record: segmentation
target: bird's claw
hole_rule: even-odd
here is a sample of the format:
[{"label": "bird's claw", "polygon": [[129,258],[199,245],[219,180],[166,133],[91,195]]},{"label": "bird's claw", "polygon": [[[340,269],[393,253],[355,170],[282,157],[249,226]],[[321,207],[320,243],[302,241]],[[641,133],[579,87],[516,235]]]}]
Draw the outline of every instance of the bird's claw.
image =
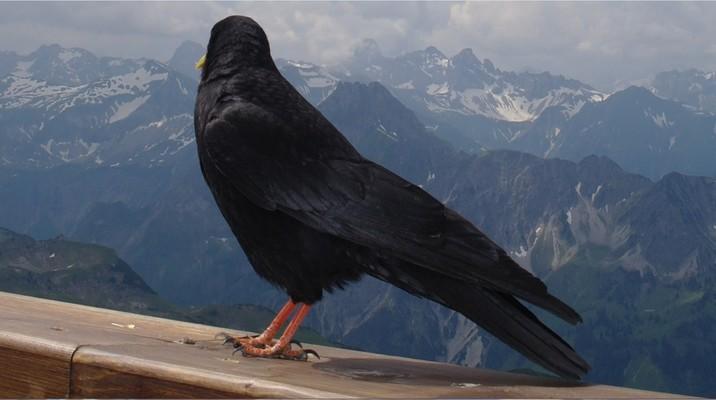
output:
[{"label": "bird's claw", "polygon": [[292,350],[286,351],[279,356],[279,358],[298,361],[308,361],[309,354],[315,356],[318,360],[320,357],[316,351],[311,349],[305,349],[301,348],[300,350]]},{"label": "bird's claw", "polygon": [[301,348],[297,349],[292,349],[290,344],[283,349],[276,349],[256,346],[248,343],[236,345],[233,354],[240,351],[243,357],[272,358],[299,361],[307,361],[309,355],[314,355],[318,360],[320,357],[316,351],[311,349],[303,349],[300,345],[300,343],[296,343]]},{"label": "bird's claw", "polygon": [[301,348],[297,350],[289,349],[283,350],[285,351],[278,355],[278,358],[297,361],[308,361],[309,355],[314,355],[318,360],[320,357],[316,351],[311,349],[305,349]]},{"label": "bird's claw", "polygon": [[223,342],[224,345],[231,343],[235,349],[239,349],[245,345],[249,344],[255,347],[264,348],[272,344],[273,340],[266,342],[256,339],[261,336],[257,334],[253,335],[239,336],[233,336],[223,332],[221,332],[215,336],[216,339],[220,339],[223,337],[224,341]]},{"label": "bird's claw", "polygon": [[320,360],[321,358],[318,353],[314,350],[310,349],[303,349],[303,352],[306,356],[306,360],[309,353],[310,354],[316,357],[316,358]]},{"label": "bird's claw", "polygon": [[237,337],[232,336],[225,332],[220,332],[213,337],[217,340],[224,339],[222,343],[224,345],[228,343],[236,343],[237,339]]}]

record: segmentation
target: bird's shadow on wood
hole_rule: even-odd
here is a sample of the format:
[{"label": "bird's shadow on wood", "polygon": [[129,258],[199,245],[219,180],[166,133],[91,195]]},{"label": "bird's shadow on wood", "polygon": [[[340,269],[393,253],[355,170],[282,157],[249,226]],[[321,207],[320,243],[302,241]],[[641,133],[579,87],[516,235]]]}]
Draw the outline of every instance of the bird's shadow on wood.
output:
[{"label": "bird's shadow on wood", "polygon": [[586,383],[558,378],[542,377],[489,370],[477,368],[468,368],[438,363],[387,358],[383,359],[371,358],[342,358],[316,363],[312,367],[326,373],[346,377],[356,380],[380,383],[391,383],[411,385],[447,386],[460,387],[495,386],[530,386],[553,387],[576,387],[591,386]]}]

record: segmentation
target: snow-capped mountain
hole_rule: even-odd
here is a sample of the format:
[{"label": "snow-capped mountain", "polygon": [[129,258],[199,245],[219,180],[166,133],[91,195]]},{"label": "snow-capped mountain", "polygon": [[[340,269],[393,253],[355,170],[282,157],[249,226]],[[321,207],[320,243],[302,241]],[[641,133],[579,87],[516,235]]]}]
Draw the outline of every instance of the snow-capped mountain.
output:
[{"label": "snow-capped mountain", "polygon": [[68,49],[52,44],[25,56],[8,53],[2,55],[4,75],[0,79],[0,164],[33,167],[46,167],[69,162],[114,165],[133,163],[156,165],[166,162],[193,141],[192,113],[196,82],[156,61],[143,59],[100,58],[83,49]]},{"label": "snow-capped mountain", "polygon": [[662,72],[657,74],[648,86],[653,93],[661,97],[675,100],[691,106],[696,109],[702,111],[716,114],[716,72],[706,72],[695,69],[680,71],[675,70]]},{"label": "snow-capped mountain", "polygon": [[318,104],[330,95],[340,80],[347,80],[348,76],[331,73],[328,68],[311,63],[294,61],[282,59],[277,59],[276,64],[283,76],[309,101],[314,105]]},{"label": "snow-capped mountain", "polygon": [[657,179],[672,171],[695,175],[716,176],[716,164],[713,160],[716,153],[716,116],[697,111],[676,101],[659,98],[646,89],[634,86],[613,94],[605,101],[589,104],[581,109],[575,116],[567,120],[561,119],[552,112],[546,112],[534,123],[518,135],[513,144],[514,148],[545,157],[555,157],[578,161],[591,154],[607,156],[615,161],[626,170]]},{"label": "snow-capped mountain", "polygon": [[392,88],[400,98],[411,98],[411,104],[423,103],[426,109],[436,112],[452,112],[467,115],[479,115],[493,119],[514,122],[532,121],[546,108],[552,106],[564,106],[566,112],[573,114],[586,102],[602,100],[603,94],[581,82],[545,73],[518,73],[499,70],[487,59],[480,61],[469,47],[449,58],[432,45],[424,50],[407,53],[392,59],[382,56],[374,42],[368,40],[355,53],[349,69],[354,77],[363,76]]},{"label": "snow-capped mountain", "polygon": [[469,47],[449,58],[433,46],[392,58],[383,56],[375,40],[366,40],[354,50],[353,56],[343,64],[332,66],[319,66],[311,63],[280,60],[278,64],[282,73],[310,101],[317,104],[331,93],[338,81],[377,81],[385,86],[429,126],[447,131],[443,135],[461,148],[472,147],[476,143],[490,148],[505,147],[524,124],[533,121],[550,107],[559,107],[567,119],[575,114],[586,103],[604,100],[606,95],[581,82],[547,73],[518,73],[499,70],[487,59],[480,61]]}]

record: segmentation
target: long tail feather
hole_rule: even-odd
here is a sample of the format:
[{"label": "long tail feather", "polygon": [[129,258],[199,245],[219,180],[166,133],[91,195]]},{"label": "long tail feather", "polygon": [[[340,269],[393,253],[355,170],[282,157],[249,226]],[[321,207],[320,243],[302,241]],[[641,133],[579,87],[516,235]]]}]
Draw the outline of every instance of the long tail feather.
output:
[{"label": "long tail feather", "polygon": [[532,361],[565,378],[580,379],[591,369],[588,363],[579,356],[571,346],[545,325],[529,310],[511,295],[500,292],[494,289],[481,287],[470,282],[460,281],[400,260],[383,260],[380,266],[373,265],[369,273],[417,296],[428,298],[462,314]]}]

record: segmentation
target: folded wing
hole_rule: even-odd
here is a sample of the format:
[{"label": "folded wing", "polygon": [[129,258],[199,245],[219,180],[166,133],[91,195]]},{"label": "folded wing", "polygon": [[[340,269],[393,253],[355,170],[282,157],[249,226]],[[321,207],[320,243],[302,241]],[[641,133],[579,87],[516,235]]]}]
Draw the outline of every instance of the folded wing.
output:
[{"label": "folded wing", "polygon": [[545,284],[515,263],[504,251],[469,222],[421,189],[380,166],[362,158],[333,126],[321,117],[288,124],[281,118],[249,103],[234,100],[227,107],[216,109],[202,133],[202,163],[209,162],[239,191],[259,207],[287,214],[316,230],[334,235],[369,248],[378,249],[393,256],[444,275],[499,292],[517,296],[549,311],[571,323],[581,322],[579,315],[568,306],[548,293]]}]

